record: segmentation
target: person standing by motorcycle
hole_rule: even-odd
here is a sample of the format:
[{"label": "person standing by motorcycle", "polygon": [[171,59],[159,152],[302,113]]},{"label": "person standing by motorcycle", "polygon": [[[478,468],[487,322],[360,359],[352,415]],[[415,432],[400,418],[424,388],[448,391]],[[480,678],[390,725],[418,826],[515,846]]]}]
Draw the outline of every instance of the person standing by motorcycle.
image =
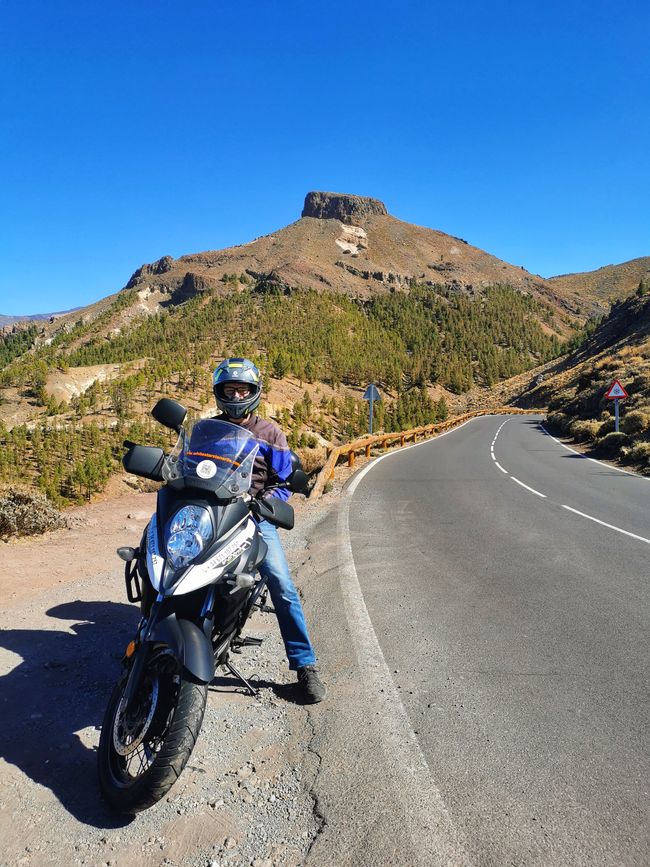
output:
[{"label": "person standing by motorcycle", "polygon": [[[259,448],[254,467],[251,494],[256,497],[269,486],[285,481],[292,472],[290,452],[285,435],[274,422],[261,418],[253,412],[261,402],[262,384],[259,370],[250,360],[243,358],[227,358],[219,364],[213,374],[213,391],[217,405],[222,414],[218,418],[243,427],[256,438]],[[284,643],[290,669],[297,672],[298,685],[306,703],[316,703],[325,699],[326,689],[319,676],[315,653],[310,640],[300,599],[291,577],[276,526],[261,519],[259,528],[268,548],[267,554],[259,569],[267,583]],[[272,496],[287,500],[291,493],[282,487],[272,490]]]}]

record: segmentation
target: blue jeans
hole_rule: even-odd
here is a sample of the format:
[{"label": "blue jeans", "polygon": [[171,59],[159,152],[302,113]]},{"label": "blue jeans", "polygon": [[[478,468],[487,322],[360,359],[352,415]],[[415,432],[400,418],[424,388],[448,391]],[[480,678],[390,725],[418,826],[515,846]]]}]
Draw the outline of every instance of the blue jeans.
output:
[{"label": "blue jeans", "polygon": [[280,630],[284,643],[290,669],[295,671],[305,665],[316,663],[316,657],[310,641],[300,599],[291,577],[286,559],[276,527],[263,519],[258,524],[261,533],[268,547],[267,555],[259,567],[260,573],[266,578],[269,591],[277,617]]}]

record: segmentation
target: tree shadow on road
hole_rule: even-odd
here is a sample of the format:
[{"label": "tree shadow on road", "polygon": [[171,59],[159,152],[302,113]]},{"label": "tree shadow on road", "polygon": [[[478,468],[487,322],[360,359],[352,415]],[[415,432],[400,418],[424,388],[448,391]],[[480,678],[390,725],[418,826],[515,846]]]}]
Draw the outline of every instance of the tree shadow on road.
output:
[{"label": "tree shadow on road", "polygon": [[118,678],[122,653],[137,624],[139,612],[135,606],[110,602],[75,601],[53,607],[46,613],[51,617],[75,622],[71,631],[59,629],[11,629],[0,632],[0,645],[21,657],[23,661],[0,680],[1,707],[0,720],[0,755],[37,783],[50,789],[66,810],[82,823],[100,828],[115,828],[129,824],[131,817],[117,816],[104,806],[98,791],[96,767],[96,748],[99,738],[99,729],[112,687]]}]

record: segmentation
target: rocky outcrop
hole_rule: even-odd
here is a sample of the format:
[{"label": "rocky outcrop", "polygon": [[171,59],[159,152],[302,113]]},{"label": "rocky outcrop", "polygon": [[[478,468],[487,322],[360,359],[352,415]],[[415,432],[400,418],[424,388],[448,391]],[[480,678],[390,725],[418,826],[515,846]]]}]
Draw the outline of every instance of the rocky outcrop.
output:
[{"label": "rocky outcrop", "polygon": [[426,281],[424,274],[417,276],[405,275],[387,271],[372,271],[357,268],[339,259],[335,264],[349,273],[364,280],[374,280],[386,284],[397,286],[410,287],[416,285],[435,285],[430,281]]},{"label": "rocky outcrop", "polygon": [[384,204],[380,201],[372,198],[346,194],[312,191],[307,194],[301,216],[322,219],[335,219],[347,224],[353,224],[371,215],[381,215],[386,216],[388,213]]},{"label": "rocky outcrop", "polygon": [[184,277],[180,286],[174,290],[171,301],[175,304],[181,303],[198,294],[213,290],[219,286],[219,281],[215,278],[210,277],[192,272],[187,272]]},{"label": "rocky outcrop", "polygon": [[157,276],[172,270],[174,263],[174,259],[170,256],[165,256],[155,262],[150,264],[145,264],[135,271],[131,277],[125,288],[130,289],[141,283],[143,279],[149,276]]},{"label": "rocky outcrop", "polygon": [[271,271],[267,273],[262,273],[247,269],[246,273],[254,279],[255,283],[252,290],[260,294],[282,294],[287,295],[291,293],[291,288],[287,282],[275,271]]}]

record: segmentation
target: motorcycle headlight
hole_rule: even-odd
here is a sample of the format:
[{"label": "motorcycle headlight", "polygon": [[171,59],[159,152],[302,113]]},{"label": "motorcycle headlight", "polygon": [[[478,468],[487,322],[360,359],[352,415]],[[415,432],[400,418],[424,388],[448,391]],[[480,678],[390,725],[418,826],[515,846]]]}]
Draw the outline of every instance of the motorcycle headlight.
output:
[{"label": "motorcycle headlight", "polygon": [[167,556],[176,570],[185,567],[200,555],[204,548],[206,543],[211,540],[213,532],[210,514],[204,507],[190,505],[182,508],[172,517],[168,525],[165,541]]}]

